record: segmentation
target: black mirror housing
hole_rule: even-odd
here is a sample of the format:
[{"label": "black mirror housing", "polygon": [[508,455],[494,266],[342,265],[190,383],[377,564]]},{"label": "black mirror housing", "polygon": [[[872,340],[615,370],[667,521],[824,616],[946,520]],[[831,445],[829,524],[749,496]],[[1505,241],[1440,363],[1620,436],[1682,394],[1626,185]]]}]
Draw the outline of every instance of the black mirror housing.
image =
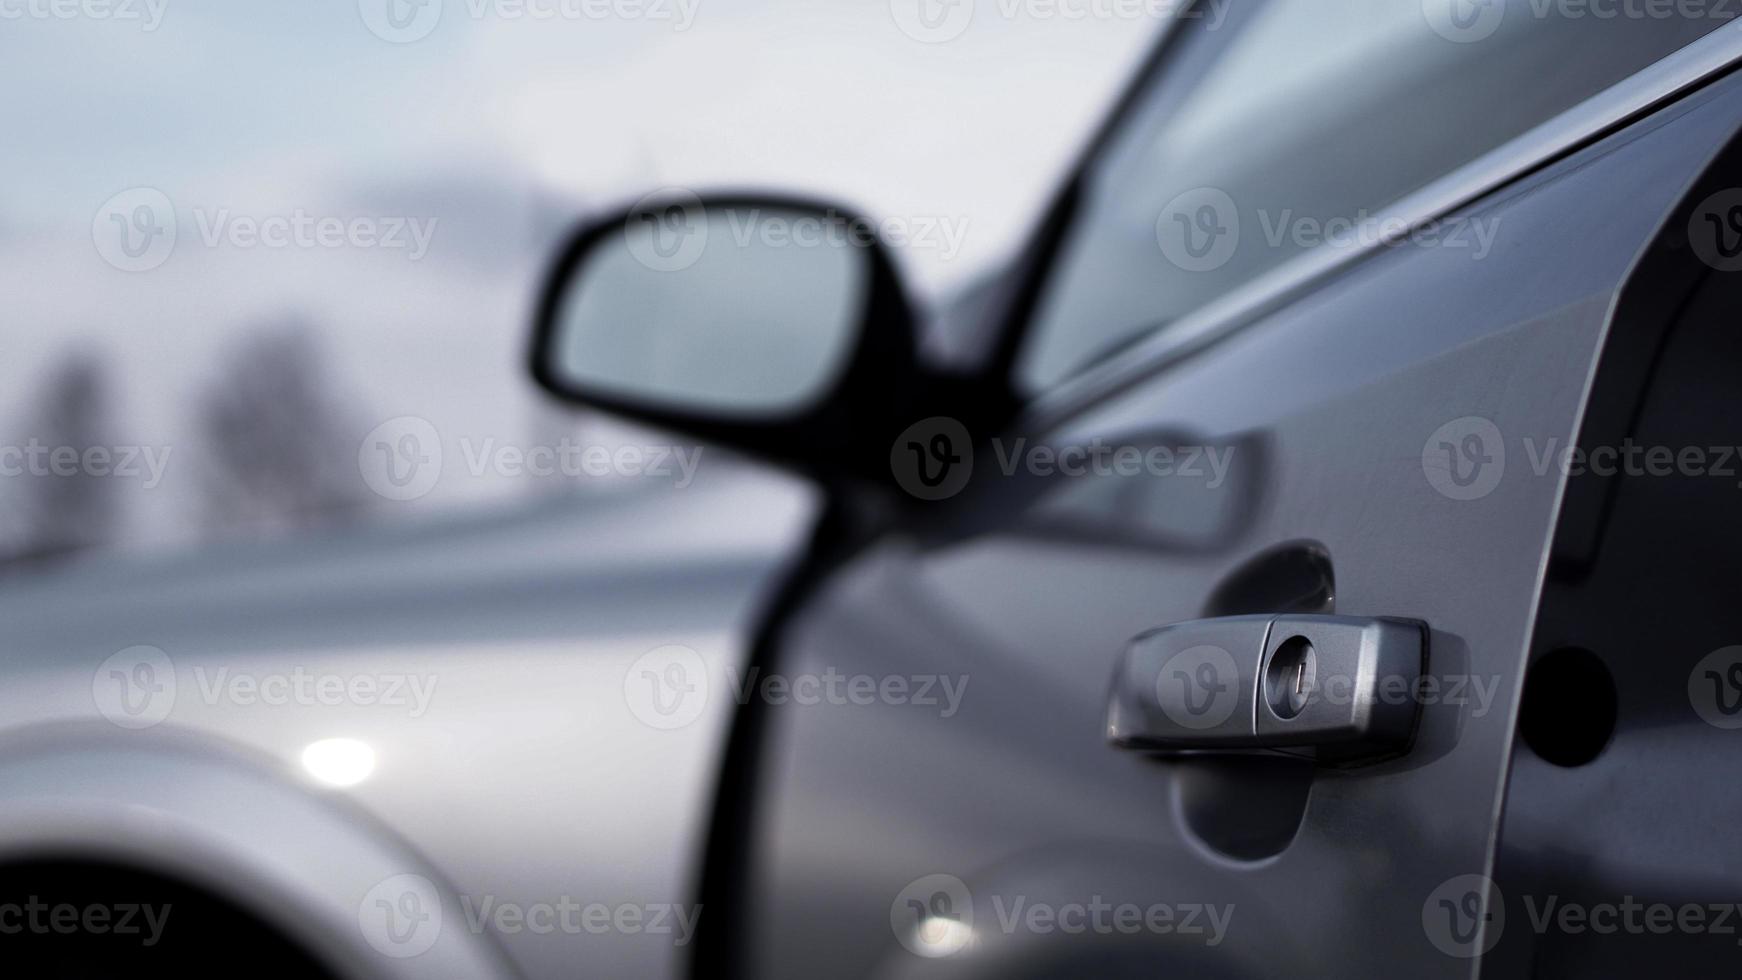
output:
[{"label": "black mirror housing", "polygon": [[[647,199],[607,220],[582,227],[568,240],[548,273],[537,308],[530,369],[538,383],[559,398],[736,449],[821,477],[842,476],[888,482],[890,447],[899,433],[916,420],[939,414],[959,414],[972,408],[951,405],[961,393],[960,381],[929,371],[920,363],[914,313],[890,257],[866,220],[838,206],[789,197],[729,195],[704,199],[691,196],[681,205],[659,197]],[[714,216],[726,215],[738,227],[770,212],[815,222],[863,254],[863,300],[838,371],[804,403],[770,412],[731,412],[643,397],[580,379],[564,361],[564,317],[578,283],[602,251],[621,249],[621,241],[643,234],[659,234],[659,223],[671,221],[674,207],[701,209]],[[744,241],[708,241],[707,248],[744,248]],[[654,284],[655,291],[685,288],[676,278]],[[610,329],[633,331],[641,324],[624,322]]]}]

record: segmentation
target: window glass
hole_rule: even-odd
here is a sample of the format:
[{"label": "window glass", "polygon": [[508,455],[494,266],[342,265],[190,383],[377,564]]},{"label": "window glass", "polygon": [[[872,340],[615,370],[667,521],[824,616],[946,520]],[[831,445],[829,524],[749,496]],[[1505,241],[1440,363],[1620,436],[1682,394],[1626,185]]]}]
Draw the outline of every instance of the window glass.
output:
[{"label": "window glass", "polygon": [[[1379,237],[1378,211],[1725,23],[1735,14],[1719,4],[1652,4],[1558,0],[1339,0],[1333,3],[1272,0],[1259,4],[1228,4],[1223,15],[1183,20],[1184,36],[1139,107],[1086,178],[1082,209],[1040,308],[1018,371],[1026,389],[1040,390],[1318,245]],[[1483,248],[1477,235],[1460,235],[1458,247]]]}]

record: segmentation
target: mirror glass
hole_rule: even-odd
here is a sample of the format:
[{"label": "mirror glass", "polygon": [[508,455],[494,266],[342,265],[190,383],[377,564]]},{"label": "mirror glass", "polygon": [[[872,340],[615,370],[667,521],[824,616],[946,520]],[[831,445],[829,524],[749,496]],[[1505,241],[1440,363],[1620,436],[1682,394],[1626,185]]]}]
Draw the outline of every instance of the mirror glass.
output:
[{"label": "mirror glass", "polygon": [[601,233],[566,273],[543,355],[557,383],[577,393],[631,402],[642,408],[760,417],[797,415],[828,392],[847,365],[865,314],[873,258],[863,229],[841,216],[780,205],[705,205],[693,199],[638,207],[623,224]]}]

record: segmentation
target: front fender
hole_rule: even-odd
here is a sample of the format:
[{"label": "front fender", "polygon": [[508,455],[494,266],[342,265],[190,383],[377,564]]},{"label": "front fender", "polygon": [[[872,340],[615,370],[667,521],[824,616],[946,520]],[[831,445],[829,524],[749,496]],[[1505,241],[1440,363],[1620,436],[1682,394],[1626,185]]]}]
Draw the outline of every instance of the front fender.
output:
[{"label": "front fender", "polygon": [[[177,878],[231,901],[323,958],[345,976],[391,978],[505,978],[517,975],[491,937],[469,928],[455,890],[435,867],[356,805],[297,780],[281,762],[168,726],[148,732],[115,732],[82,725],[44,725],[9,734],[0,755],[0,862],[46,857],[110,860]],[[414,902],[397,908],[419,912],[417,920],[386,921],[395,911],[377,903]]]}]

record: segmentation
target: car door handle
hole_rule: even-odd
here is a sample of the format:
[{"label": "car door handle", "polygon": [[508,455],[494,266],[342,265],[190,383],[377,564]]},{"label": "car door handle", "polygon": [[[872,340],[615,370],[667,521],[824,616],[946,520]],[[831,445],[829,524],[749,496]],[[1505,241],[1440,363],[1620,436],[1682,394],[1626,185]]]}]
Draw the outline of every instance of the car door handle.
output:
[{"label": "car door handle", "polygon": [[1419,685],[1426,668],[1427,629],[1424,623],[1404,619],[1287,615],[1222,617],[1167,626],[1138,635],[1126,648],[1115,673],[1108,711],[1107,736],[1115,746],[1171,755],[1211,752],[1263,752],[1304,756],[1337,766],[1365,762],[1406,752],[1413,737],[1420,706]]}]

